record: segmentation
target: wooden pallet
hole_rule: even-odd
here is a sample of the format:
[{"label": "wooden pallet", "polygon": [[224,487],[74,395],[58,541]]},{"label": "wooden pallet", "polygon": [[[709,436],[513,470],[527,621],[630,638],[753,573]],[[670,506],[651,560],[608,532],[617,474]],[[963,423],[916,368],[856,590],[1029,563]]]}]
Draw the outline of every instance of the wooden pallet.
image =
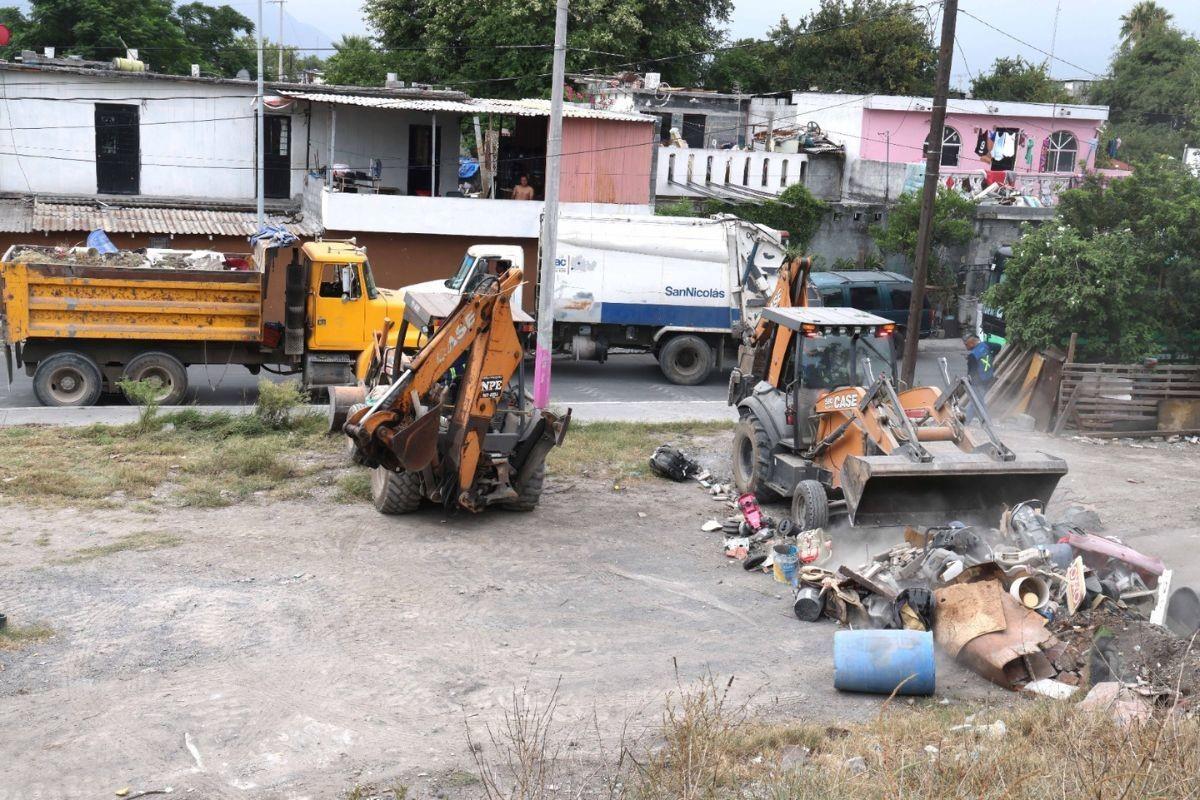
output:
[{"label": "wooden pallet", "polygon": [[1073,421],[1083,431],[1105,431],[1134,425],[1150,431],[1156,428],[1160,400],[1168,399],[1200,399],[1200,365],[1159,365],[1148,367],[1138,364],[1068,364],[1063,366],[1057,411],[1061,415],[1065,413],[1068,401],[1074,396]]}]

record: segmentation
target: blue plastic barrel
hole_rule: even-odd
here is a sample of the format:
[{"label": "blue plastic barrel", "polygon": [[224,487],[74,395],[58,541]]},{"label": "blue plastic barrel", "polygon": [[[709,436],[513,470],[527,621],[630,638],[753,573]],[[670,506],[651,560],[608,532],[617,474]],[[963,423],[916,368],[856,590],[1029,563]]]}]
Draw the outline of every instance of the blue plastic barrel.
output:
[{"label": "blue plastic barrel", "polygon": [[935,669],[933,637],[931,632],[904,630],[871,630],[837,631],[834,636],[834,687],[842,691],[890,694],[899,686],[898,695],[931,695],[935,689]]}]

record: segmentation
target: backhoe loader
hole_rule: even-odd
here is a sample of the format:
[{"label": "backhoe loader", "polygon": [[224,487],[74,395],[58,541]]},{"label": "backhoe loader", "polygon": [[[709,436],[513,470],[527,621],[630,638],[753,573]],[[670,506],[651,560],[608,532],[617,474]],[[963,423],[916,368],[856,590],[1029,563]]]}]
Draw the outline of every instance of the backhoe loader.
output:
[{"label": "backhoe loader", "polygon": [[570,422],[570,409],[562,416],[527,406],[522,380],[511,386],[523,363],[523,352],[511,300],[523,277],[520,268],[511,268],[499,276],[488,276],[461,299],[412,293],[406,298],[405,313],[396,341],[407,341],[408,327],[415,326],[428,340],[410,360],[403,348],[385,347],[388,322],[371,353],[366,403],[351,410],[343,428],[354,444],[353,459],[373,469],[372,494],[377,510],[389,514],[412,512],[425,500],[476,512],[493,503],[512,510],[532,511],[541,496],[546,454],[563,440]]},{"label": "backhoe loader", "polygon": [[[968,379],[960,378],[945,392],[929,386],[897,391],[894,381],[894,324],[881,317],[851,308],[809,307],[802,277],[793,284],[783,306],[764,309],[757,328],[747,334],[731,379],[729,402],[740,410],[733,441],[733,476],[738,489],[768,501],[791,497],[793,522],[802,530],[827,526],[831,507],[844,507],[852,525],[944,523],[953,519],[997,521],[1004,508],[1032,498],[1046,502],[1068,467],[1063,460],[1042,454],[1018,457],[998,439],[981,399]],[[978,416],[984,435],[978,442],[967,426],[967,410]]]}]

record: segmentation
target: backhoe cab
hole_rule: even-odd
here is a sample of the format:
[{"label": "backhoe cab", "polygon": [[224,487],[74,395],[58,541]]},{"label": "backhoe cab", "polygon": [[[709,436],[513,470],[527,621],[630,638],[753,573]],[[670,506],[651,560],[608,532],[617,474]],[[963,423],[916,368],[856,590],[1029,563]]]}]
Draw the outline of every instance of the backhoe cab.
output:
[{"label": "backhoe cab", "polygon": [[[523,389],[523,352],[516,325],[529,319],[510,302],[522,278],[522,270],[513,267],[497,277],[489,276],[461,298],[409,291],[405,299],[404,317],[396,337],[390,337],[390,319],[384,323],[366,365],[366,403],[351,409],[343,430],[354,443],[354,460],[374,469],[371,492],[378,511],[391,514],[416,511],[423,499],[476,512],[493,503],[512,510],[531,511],[540,500],[546,456],[551,448],[561,443],[569,424],[570,410],[563,417],[530,407]],[[410,359],[402,347],[386,346],[386,342],[407,341],[410,329],[415,329],[425,343]]]},{"label": "backhoe cab", "polygon": [[[733,475],[737,487],[768,501],[791,496],[793,521],[803,530],[826,526],[831,506],[846,508],[851,524],[937,524],[953,519],[997,519],[1004,507],[1033,498],[1046,502],[1067,468],[1061,459],[1040,455],[1019,458],[997,438],[979,396],[964,377],[944,393],[936,387],[918,387],[898,392],[894,384],[894,325],[886,319],[854,308],[797,307],[765,308],[760,326],[742,349],[739,364],[771,379],[761,381],[753,371],[736,371],[731,378],[730,401],[741,413],[733,439]],[[966,411],[970,408],[978,415],[986,438],[978,442],[968,429]]]}]

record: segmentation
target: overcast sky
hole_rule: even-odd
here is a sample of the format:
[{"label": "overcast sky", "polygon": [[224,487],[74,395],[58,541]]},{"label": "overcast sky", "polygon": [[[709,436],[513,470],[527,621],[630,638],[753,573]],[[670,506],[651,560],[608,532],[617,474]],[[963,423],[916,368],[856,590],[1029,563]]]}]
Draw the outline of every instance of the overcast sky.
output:
[{"label": "overcast sky", "polygon": [[[1054,33],[1056,4],[1050,0],[960,0],[960,8],[1046,52],[1053,50],[1052,75],[1061,78],[1090,77],[1089,73],[1103,73],[1117,43],[1120,17],[1135,0],[1062,0],[1056,37]],[[363,33],[367,28],[361,14],[350,10],[355,0],[286,0],[286,10],[291,18],[285,25],[285,38],[302,45],[316,46],[320,32],[335,40],[344,33]],[[954,53],[953,84],[966,85],[969,75],[986,70],[996,57],[1020,55],[1029,60],[1041,61],[1047,56],[997,32],[965,14],[959,14],[958,35],[959,49]],[[782,4],[776,0],[736,0],[730,30],[732,37],[761,37],[777,22],[782,9],[794,22],[818,5],[817,0],[799,0]],[[1200,3],[1195,0],[1158,0],[1175,15],[1174,23],[1194,34],[1200,29]],[[274,39],[277,28],[277,6],[268,3],[264,29]],[[256,13],[254,0],[235,0],[230,3],[251,17]]]}]

